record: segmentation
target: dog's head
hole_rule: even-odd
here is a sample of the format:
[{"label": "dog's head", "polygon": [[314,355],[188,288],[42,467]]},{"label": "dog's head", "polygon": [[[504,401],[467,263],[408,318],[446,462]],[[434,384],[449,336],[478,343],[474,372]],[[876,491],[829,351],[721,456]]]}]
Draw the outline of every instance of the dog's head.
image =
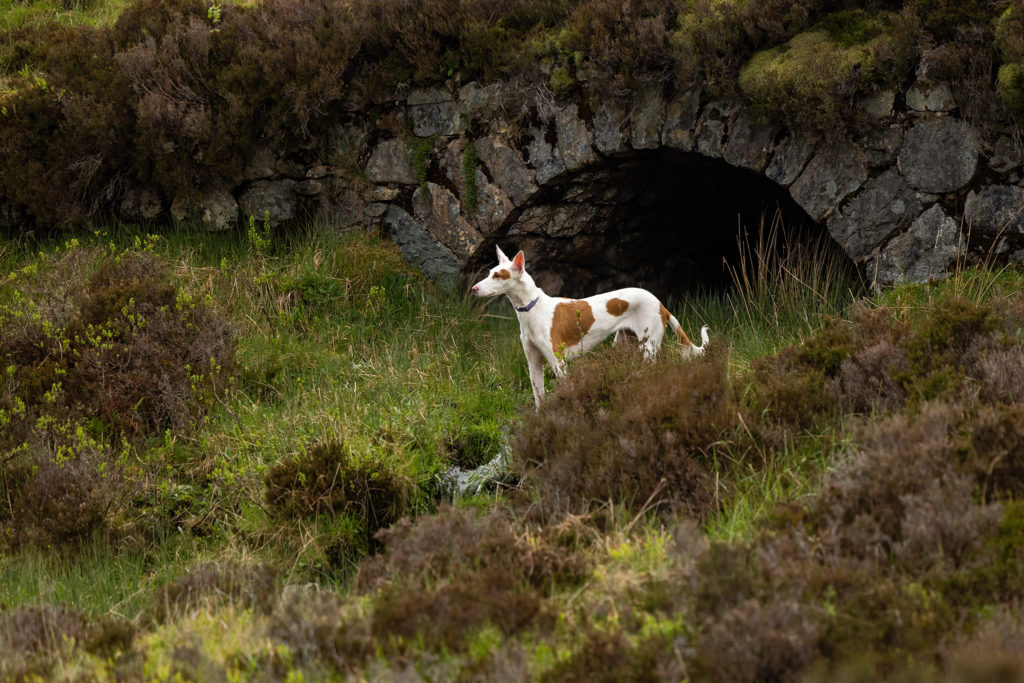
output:
[{"label": "dog's head", "polygon": [[525,271],[525,256],[521,250],[510,260],[502,251],[500,247],[496,247],[499,263],[491,269],[486,277],[472,287],[472,292],[478,296],[493,296],[507,293],[515,288],[520,283]]}]

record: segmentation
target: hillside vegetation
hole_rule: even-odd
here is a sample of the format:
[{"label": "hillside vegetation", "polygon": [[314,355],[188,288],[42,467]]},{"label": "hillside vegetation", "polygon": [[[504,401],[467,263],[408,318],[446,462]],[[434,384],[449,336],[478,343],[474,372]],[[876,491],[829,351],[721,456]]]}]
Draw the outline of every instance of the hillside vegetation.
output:
[{"label": "hillside vegetation", "polygon": [[589,96],[630,97],[643,88],[688,88],[698,84],[711,94],[742,96],[769,118],[826,131],[858,127],[856,99],[880,88],[908,88],[917,73],[951,84],[965,117],[981,129],[1009,124],[1023,112],[1024,7],[1019,0],[877,0],[868,4],[819,0],[578,0],[436,0],[269,0],[257,3],[213,3],[202,0],[142,0],[125,4],[95,0],[81,3],[8,3],[0,29],[0,151],[6,162],[0,170],[0,221],[10,229],[65,229],[107,214],[130,187],[143,186],[158,194],[166,206],[221,187],[268,149],[293,158],[315,157],[331,147],[334,127],[352,115],[371,122],[383,107],[418,86],[442,84],[452,87],[472,81],[517,80],[525,97],[506,113],[527,120],[555,101],[591,106]]},{"label": "hillside vegetation", "polygon": [[[657,363],[642,363],[632,349],[606,347],[576,362],[535,413],[516,327],[503,302],[487,308],[434,288],[376,237],[312,224],[302,235],[276,235],[254,223],[247,236],[180,232],[141,238],[119,228],[31,249],[5,242],[0,292],[3,448],[0,464],[0,677],[5,679],[262,680],[421,676],[432,678],[747,680],[802,677],[986,679],[996,671],[1020,675],[1021,489],[1024,282],[1013,272],[964,271],[937,285],[904,287],[866,299],[856,295],[856,280],[833,271],[800,296],[828,264],[819,253],[797,249],[773,270],[786,277],[749,279],[730,295],[668,302],[688,330],[710,321],[716,344],[700,361],[683,361],[668,341]],[[505,452],[513,476],[454,499],[445,471],[474,468]]]}]

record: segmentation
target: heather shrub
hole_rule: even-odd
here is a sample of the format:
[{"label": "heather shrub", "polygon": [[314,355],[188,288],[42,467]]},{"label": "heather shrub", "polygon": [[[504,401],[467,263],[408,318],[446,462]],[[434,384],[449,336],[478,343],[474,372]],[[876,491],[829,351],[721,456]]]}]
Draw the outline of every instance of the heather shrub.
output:
[{"label": "heather shrub", "polygon": [[265,476],[267,502],[272,510],[285,517],[305,517],[332,514],[349,514],[357,520],[366,544],[370,544],[377,531],[392,524],[408,511],[414,493],[412,481],[398,471],[384,464],[356,459],[341,441],[333,440],[314,444],[293,457],[277,463],[270,468]]},{"label": "heather shrub", "polygon": [[26,605],[7,610],[0,617],[0,676],[5,680],[44,680],[50,678],[54,664],[69,651],[78,648],[104,656],[128,650],[134,637],[134,627],[122,620],[102,619],[91,622],[85,614],[76,609],[63,605],[42,604],[37,606]]},{"label": "heather shrub", "polygon": [[220,602],[228,602],[250,609],[268,612],[273,608],[278,594],[276,571],[264,564],[246,566],[231,562],[221,563],[203,563],[193,568],[185,575],[165,585],[160,589],[157,601],[158,617],[165,621],[173,616],[195,611]]},{"label": "heather shrub", "polygon": [[715,444],[736,426],[736,417],[723,354],[713,352],[698,361],[682,361],[667,348],[656,363],[643,362],[636,349],[609,348],[575,360],[545,401],[544,409],[526,417],[513,436],[514,467],[528,489],[555,508],[584,509],[594,503],[610,500],[637,510],[649,503],[673,511],[685,510],[699,516],[711,510],[716,496],[706,466]]},{"label": "heather shrub", "polygon": [[209,304],[192,302],[168,283],[167,267],[147,252],[128,252],[118,255],[102,254],[71,244],[56,264],[37,263],[9,276],[3,289],[0,313],[0,364],[5,375],[0,388],[0,444],[10,455],[0,463],[0,487],[6,504],[0,508],[4,542],[67,540],[101,529],[112,529],[132,523],[122,516],[133,489],[145,482],[144,470],[129,458],[133,446],[154,435],[184,433],[216,403],[226,400],[235,356],[231,327]]},{"label": "heather shrub", "polygon": [[994,527],[996,510],[973,505],[973,479],[960,471],[952,440],[960,416],[956,406],[928,403],[917,416],[898,415],[884,420],[861,436],[861,449],[837,465],[829,475],[825,493],[820,498],[817,525],[840,553],[871,562],[886,562],[891,558],[909,566],[925,568],[938,561],[959,562],[972,551],[978,538]]},{"label": "heather shrub", "polygon": [[422,517],[414,523],[406,520],[379,534],[386,551],[362,561],[355,580],[358,590],[375,594],[370,630],[377,642],[402,647],[395,637],[422,644],[431,649],[465,650],[467,637],[488,624],[507,634],[552,624],[554,617],[545,607],[544,598],[557,588],[575,584],[586,576],[590,567],[584,556],[559,541],[558,534],[538,534],[518,529],[504,514],[495,511],[482,515],[470,509],[443,508],[436,514]]}]

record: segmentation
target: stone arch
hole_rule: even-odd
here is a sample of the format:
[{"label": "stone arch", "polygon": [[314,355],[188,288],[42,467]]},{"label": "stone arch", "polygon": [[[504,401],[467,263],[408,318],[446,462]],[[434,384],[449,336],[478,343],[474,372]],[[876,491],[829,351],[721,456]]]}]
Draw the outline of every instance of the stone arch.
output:
[{"label": "stone arch", "polygon": [[[484,87],[473,84],[454,94],[441,90],[411,94],[399,117],[408,120],[420,142],[431,139],[433,152],[416,162],[410,144],[397,137],[381,141],[369,153],[365,173],[382,199],[370,207],[408,259],[439,280],[453,281],[489,263],[496,241],[545,244],[554,257],[579,256],[629,237],[611,232],[616,224],[637,227],[628,210],[643,206],[642,195],[649,190],[663,195],[650,234],[668,235],[665,206],[678,206],[663,197],[683,187],[642,171],[645,163],[699,185],[709,177],[738,182],[757,199],[767,198],[827,232],[869,280],[883,284],[943,276],[965,253],[963,217],[981,227],[972,239],[974,248],[994,248],[997,233],[1003,249],[1024,249],[1024,228],[1010,237],[996,225],[1008,202],[1020,202],[1017,189],[987,186],[992,175],[979,172],[982,156],[977,134],[944,102],[897,100],[896,92],[882,93],[858,104],[873,124],[836,141],[767,125],[738,103],[707,98],[698,90],[668,94],[651,90],[630,103],[595,99],[581,109],[580,101],[534,115],[516,127],[494,112],[521,109],[526,96],[507,83]],[[579,285],[580,290],[617,283],[613,268]],[[669,253],[672,268],[686,268],[685,249]],[[602,261],[590,253],[590,269]],[[467,183],[467,154],[473,177]]]}]

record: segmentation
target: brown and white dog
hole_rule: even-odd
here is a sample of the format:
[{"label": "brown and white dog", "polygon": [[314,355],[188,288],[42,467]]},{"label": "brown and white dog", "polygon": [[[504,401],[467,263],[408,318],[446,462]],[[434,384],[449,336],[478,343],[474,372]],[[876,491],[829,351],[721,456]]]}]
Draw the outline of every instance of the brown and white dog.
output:
[{"label": "brown and white dog", "polygon": [[540,289],[526,271],[524,253],[520,250],[511,261],[498,247],[497,252],[499,264],[491,269],[486,277],[472,287],[472,292],[478,296],[507,295],[516,310],[521,330],[521,341],[528,363],[533,394],[538,408],[545,392],[543,361],[547,362],[558,377],[564,375],[567,359],[586,353],[615,332],[617,343],[628,331],[635,335],[640,342],[644,357],[652,360],[660,348],[666,325],[671,325],[686,356],[702,354],[708,342],[708,326],[701,329],[702,345],[698,347],[691,342],[676,319],[651,292],[638,288],[625,288],[581,299],[573,299],[549,296]]}]

